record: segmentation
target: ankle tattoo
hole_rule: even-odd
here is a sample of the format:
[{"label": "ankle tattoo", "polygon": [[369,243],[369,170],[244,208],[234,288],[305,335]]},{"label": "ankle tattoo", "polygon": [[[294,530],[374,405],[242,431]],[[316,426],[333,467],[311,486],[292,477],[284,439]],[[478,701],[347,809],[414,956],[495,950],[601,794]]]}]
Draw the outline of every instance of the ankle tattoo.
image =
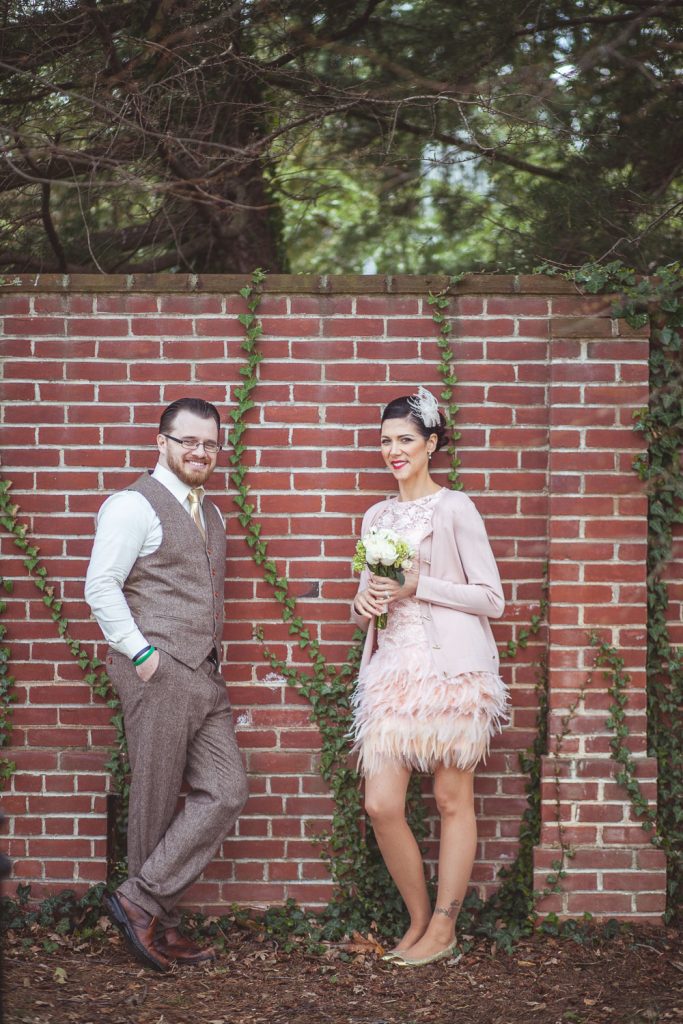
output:
[{"label": "ankle tattoo", "polygon": [[435,914],[446,916],[452,919],[456,917],[461,905],[461,901],[455,898],[446,909],[446,907],[435,906],[434,913]]}]

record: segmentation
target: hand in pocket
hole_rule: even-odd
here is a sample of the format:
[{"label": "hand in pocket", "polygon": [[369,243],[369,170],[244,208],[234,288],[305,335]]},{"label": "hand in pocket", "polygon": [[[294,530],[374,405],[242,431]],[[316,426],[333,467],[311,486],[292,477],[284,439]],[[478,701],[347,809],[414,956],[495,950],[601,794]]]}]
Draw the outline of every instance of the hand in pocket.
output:
[{"label": "hand in pocket", "polygon": [[137,674],[144,682],[149,681],[159,665],[160,655],[158,650],[155,650],[150,657],[145,660],[142,664],[136,667]]}]

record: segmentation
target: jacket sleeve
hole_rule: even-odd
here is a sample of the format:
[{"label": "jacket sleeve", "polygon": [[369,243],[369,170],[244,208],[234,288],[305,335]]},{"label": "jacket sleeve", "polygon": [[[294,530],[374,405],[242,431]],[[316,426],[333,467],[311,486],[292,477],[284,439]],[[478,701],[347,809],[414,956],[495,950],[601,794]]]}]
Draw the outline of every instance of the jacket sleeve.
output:
[{"label": "jacket sleeve", "polygon": [[[360,615],[356,610],[352,601],[351,612],[351,616],[354,623],[361,629],[367,630],[372,618]],[[375,506],[367,510],[363,518],[361,530],[361,539],[369,531],[369,525],[373,518],[372,514]],[[370,577],[370,573],[366,566],[362,571],[360,576],[359,585],[356,595],[362,590],[366,588]]]},{"label": "jacket sleeve", "polygon": [[428,575],[421,568],[416,596],[420,600],[476,615],[496,619],[503,614],[505,604],[499,572],[490,546],[483,521],[473,502],[469,501],[454,515],[452,527],[467,583],[459,583]]}]

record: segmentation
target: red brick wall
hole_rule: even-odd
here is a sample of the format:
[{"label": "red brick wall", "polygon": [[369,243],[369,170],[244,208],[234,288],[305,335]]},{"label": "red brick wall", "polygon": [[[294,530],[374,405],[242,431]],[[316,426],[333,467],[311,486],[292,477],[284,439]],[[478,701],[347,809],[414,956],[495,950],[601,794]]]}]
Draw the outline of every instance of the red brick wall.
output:
[{"label": "red brick wall", "polygon": [[[647,340],[610,318],[608,300],[586,301],[561,282],[540,278],[478,277],[462,282],[452,303],[462,481],[484,516],[504,581],[509,610],[493,629],[502,646],[527,624],[540,596],[543,563],[549,558],[552,608],[550,627],[551,733],[588,670],[587,629],[595,625],[624,650],[633,675],[632,740],[646,779],[653,779],[654,765],[644,757],[645,500],[629,464],[639,443],[631,428],[631,414],[647,398]],[[153,465],[159,409],[182,394],[201,395],[229,411],[241,361],[240,278],[153,277],[11,278],[0,295],[4,316],[3,467],[78,638],[95,645],[100,637],[81,596],[96,513],[105,496]],[[439,390],[437,334],[425,296],[445,281],[406,277],[272,278],[262,303],[264,357],[247,435],[252,493],[270,552],[300,599],[300,609],[332,660],[343,661],[353,632],[348,609],[355,587],[348,568],[364,508],[393,488],[376,450],[381,405],[421,383]],[[251,560],[231,503],[226,459],[211,481],[212,495],[229,519],[226,674],[251,783],[251,798],[234,835],[187,900],[213,909],[231,901],[269,903],[290,896],[314,905],[330,895],[325,871],[310,837],[325,825],[331,806],[317,773],[318,735],[309,722],[307,703],[264,666],[252,623],[261,622],[269,647],[288,661],[301,657]],[[107,774],[103,767],[112,733],[106,708],[90,694],[7,536],[0,540],[6,575],[17,579],[6,616],[17,694],[12,756],[18,767],[4,800],[15,879],[32,882],[34,893],[86,886],[105,877]],[[585,855],[552,905],[564,913],[603,910],[625,917],[661,914],[662,861],[630,818],[629,802],[611,781],[604,684],[596,676],[558,756],[572,786],[561,793],[563,822]],[[513,693],[513,719],[476,777],[480,843],[474,879],[483,892],[491,891],[499,866],[514,858],[525,795],[517,754],[532,741],[536,708],[534,685],[539,657],[548,639],[545,630],[501,670]],[[539,888],[555,852],[554,756],[547,757],[543,835],[536,863]],[[640,857],[653,863],[647,898],[633,889]],[[627,862],[631,874],[623,885],[615,873]],[[435,477],[447,484],[444,455]]]}]

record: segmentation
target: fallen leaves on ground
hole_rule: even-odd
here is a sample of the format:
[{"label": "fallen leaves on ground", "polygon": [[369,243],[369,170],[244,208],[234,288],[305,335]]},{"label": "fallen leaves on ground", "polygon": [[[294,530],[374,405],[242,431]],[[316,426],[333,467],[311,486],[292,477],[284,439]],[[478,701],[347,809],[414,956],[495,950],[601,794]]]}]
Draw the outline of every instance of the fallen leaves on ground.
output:
[{"label": "fallen leaves on ground", "polygon": [[130,959],[116,932],[47,952],[36,942],[24,948],[19,941],[5,948],[5,1021],[9,1024],[424,1024],[679,1024],[683,1024],[683,948],[679,932],[645,928],[588,946],[539,934],[519,944],[509,957],[485,941],[452,960],[417,969],[395,968],[378,960],[382,947],[372,935],[353,934],[348,942],[329,946],[325,956],[281,952],[271,940],[258,941],[252,932],[236,929],[227,936],[227,947],[214,964],[176,971],[168,977],[153,973]]}]

